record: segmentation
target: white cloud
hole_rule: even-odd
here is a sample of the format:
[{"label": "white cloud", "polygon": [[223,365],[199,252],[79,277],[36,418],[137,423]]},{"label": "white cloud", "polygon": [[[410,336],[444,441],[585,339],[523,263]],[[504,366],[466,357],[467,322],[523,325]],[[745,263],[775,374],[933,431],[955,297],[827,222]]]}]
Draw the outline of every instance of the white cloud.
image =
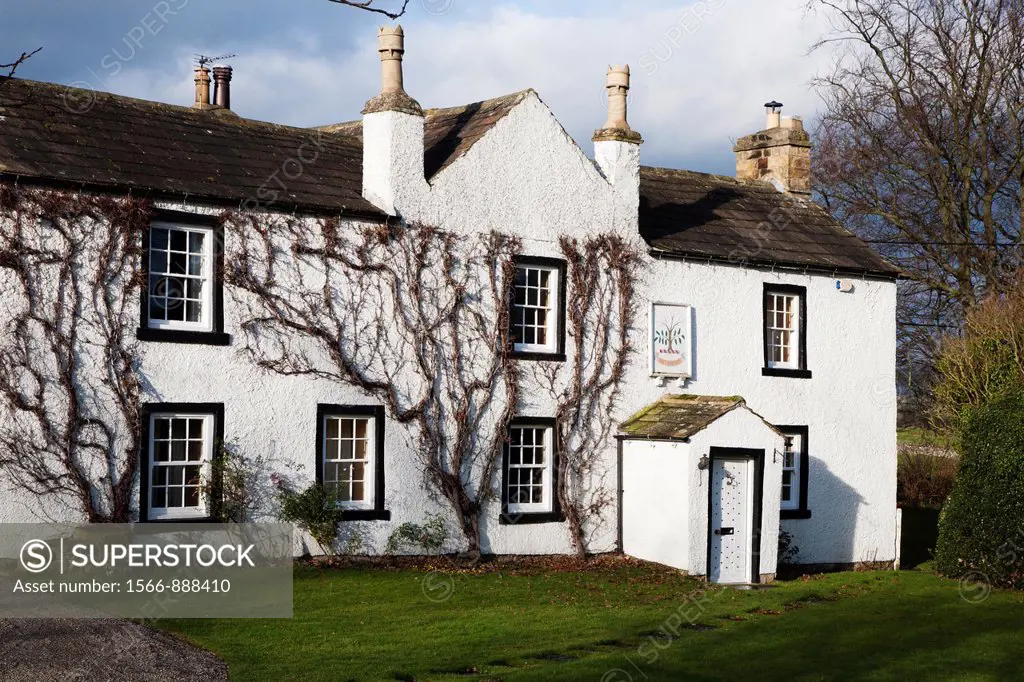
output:
[{"label": "white cloud", "polygon": [[[459,105],[533,86],[573,136],[589,151],[592,131],[604,122],[604,77],[607,64],[629,62],[635,79],[629,120],[646,138],[643,154],[647,162],[681,165],[702,160],[697,170],[728,171],[732,164],[731,140],[763,126],[763,102],[774,98],[786,103],[785,113],[813,118],[819,100],[808,88],[809,79],[831,58],[826,51],[807,56],[807,49],[826,29],[820,17],[804,15],[805,0],[705,0],[673,9],[640,9],[632,2],[618,14],[599,17],[546,16],[507,6],[466,19],[417,15],[404,23],[407,37],[406,89],[426,107]],[[346,50],[290,32],[278,45],[238,45],[232,96],[234,108],[244,116],[303,126],[356,119],[363,103],[377,91],[379,75],[375,35],[371,31]],[[191,73],[185,66],[193,46],[181,46],[176,70],[131,69],[131,64],[109,85],[120,93],[188,105],[192,99]]]}]

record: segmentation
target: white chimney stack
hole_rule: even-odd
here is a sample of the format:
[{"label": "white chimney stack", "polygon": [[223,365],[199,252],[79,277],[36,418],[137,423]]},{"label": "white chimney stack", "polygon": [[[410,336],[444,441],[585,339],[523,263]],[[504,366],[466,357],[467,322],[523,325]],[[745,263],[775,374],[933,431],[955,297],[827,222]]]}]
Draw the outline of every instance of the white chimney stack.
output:
[{"label": "white chimney stack", "polygon": [[595,146],[595,162],[601,173],[613,187],[620,210],[636,214],[639,208],[639,183],[641,135],[630,127],[628,121],[628,98],[630,87],[630,70],[628,65],[621,66],[609,66],[605,85],[608,95],[608,118],[603,128],[596,131],[593,138]]},{"label": "white chimney stack", "polygon": [[428,190],[424,166],[424,114],[420,105],[405,92],[403,70],[405,39],[402,27],[380,27],[378,35],[378,50],[382,65],[382,82],[380,94],[368,101],[363,110],[363,194],[366,199],[388,214],[397,215],[420,206]]}]

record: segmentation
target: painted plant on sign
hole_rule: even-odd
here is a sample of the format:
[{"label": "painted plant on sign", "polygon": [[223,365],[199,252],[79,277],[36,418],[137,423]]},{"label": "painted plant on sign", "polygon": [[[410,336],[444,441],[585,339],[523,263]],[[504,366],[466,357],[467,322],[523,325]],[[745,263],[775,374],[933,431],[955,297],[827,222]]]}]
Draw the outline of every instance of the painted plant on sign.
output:
[{"label": "painted plant on sign", "polygon": [[690,377],[691,373],[690,352],[688,347],[691,322],[691,310],[689,306],[665,303],[652,303],[650,309],[650,329],[651,341],[650,374],[658,376]]}]

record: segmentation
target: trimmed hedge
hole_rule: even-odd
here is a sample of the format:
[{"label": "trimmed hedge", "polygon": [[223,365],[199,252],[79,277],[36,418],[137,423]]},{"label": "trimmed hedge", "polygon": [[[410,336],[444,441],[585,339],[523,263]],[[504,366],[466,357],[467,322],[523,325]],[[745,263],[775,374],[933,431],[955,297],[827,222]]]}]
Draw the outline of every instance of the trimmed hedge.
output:
[{"label": "trimmed hedge", "polygon": [[992,585],[1024,588],[1024,389],[1016,389],[980,407],[971,410],[963,424],[960,440],[962,454],[955,484],[940,518],[938,543],[936,549],[936,566],[940,573],[957,578],[971,571],[980,571]]}]

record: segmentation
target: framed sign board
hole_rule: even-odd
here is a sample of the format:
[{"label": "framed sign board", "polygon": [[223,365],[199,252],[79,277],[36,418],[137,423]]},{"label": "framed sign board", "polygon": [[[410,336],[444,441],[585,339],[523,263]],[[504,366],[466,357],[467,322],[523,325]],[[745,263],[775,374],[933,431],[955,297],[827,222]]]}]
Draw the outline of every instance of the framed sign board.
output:
[{"label": "framed sign board", "polygon": [[660,302],[652,302],[650,306],[649,321],[649,354],[650,372],[652,376],[688,378],[692,375],[692,342],[691,338],[692,308],[688,305]]}]

